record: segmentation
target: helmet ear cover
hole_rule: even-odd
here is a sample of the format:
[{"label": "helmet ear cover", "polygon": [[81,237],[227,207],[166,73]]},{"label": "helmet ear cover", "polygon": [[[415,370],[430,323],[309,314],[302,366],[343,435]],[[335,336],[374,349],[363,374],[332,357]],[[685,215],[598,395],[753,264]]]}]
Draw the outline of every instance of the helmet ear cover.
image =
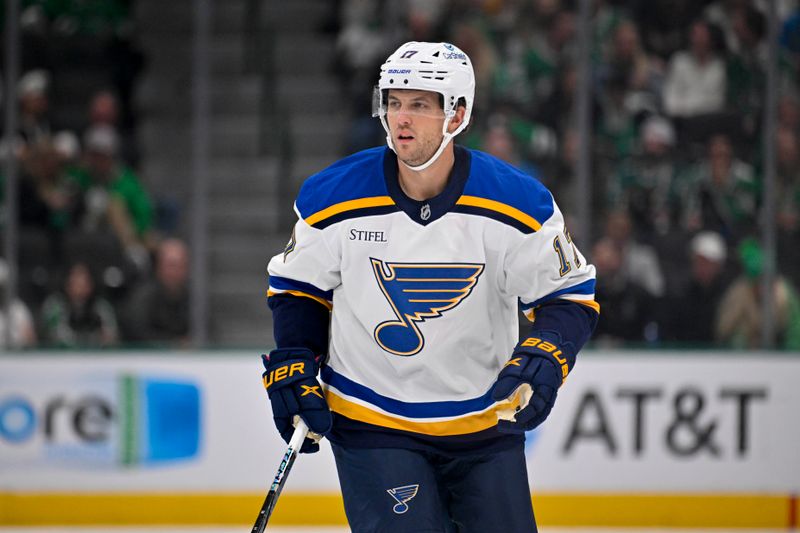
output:
[{"label": "helmet ear cover", "polygon": [[[458,107],[463,107],[466,109],[467,105],[466,100],[466,98],[462,96],[463,97],[459,97],[457,101],[454,109],[458,109]],[[440,92],[439,97],[439,104],[442,109],[444,109],[444,96]]]}]

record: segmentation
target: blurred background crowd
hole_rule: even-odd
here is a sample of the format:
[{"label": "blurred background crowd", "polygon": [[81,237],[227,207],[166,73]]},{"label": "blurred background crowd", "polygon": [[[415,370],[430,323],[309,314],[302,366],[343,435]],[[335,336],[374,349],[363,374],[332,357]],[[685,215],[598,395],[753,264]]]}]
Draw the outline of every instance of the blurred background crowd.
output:
[{"label": "blurred background crowd", "polygon": [[[578,1],[565,0],[305,0],[294,6],[238,0],[243,20],[257,12],[265,24],[242,28],[260,35],[254,48],[245,47],[243,72],[257,75],[264,92],[257,111],[273,121],[259,122],[261,144],[254,157],[270,154],[277,163],[263,197],[250,224],[229,222],[236,232],[215,249],[241,263],[230,243],[258,251],[261,259],[248,267],[262,276],[252,294],[264,308],[265,262],[273,252],[263,239],[246,239],[254,222],[269,228],[271,244],[286,238],[293,222],[289,207],[301,178],[351,151],[384,144],[384,131],[370,115],[371,95],[381,62],[404,40],[451,41],[472,57],[477,83],[473,125],[455,141],[508,160],[544,183],[554,194],[572,229],[577,204],[588,194],[592,213],[586,236],[572,232],[584,254],[597,268],[597,299],[603,309],[593,346],[760,348],[765,251],[762,242],[767,68],[769,0],[592,0],[590,45],[591,191],[582,191],[575,177],[578,160]],[[17,347],[103,347],[153,343],[190,346],[190,256],[187,201],[169,193],[190,187],[175,168],[152,164],[159,156],[159,143],[143,148],[141,123],[158,107],[141,103],[167,97],[143,82],[164,50],[141,43],[148,26],[140,6],[147,0],[24,0],[21,11],[21,75],[16,85],[19,118],[15,136],[5,135],[1,156],[18,162],[19,182],[14,202],[19,223],[18,299],[0,321],[0,334]],[[778,25],[777,121],[773,138],[776,167],[776,274],[772,297],[777,349],[800,350],[800,27],[800,8],[796,0],[773,0]],[[269,342],[269,326],[264,320],[251,337],[210,336],[220,342]],[[223,67],[221,100],[238,98]],[[287,92],[304,99],[296,107],[279,99]],[[231,170],[214,179],[238,187]],[[177,98],[188,99],[191,89],[185,78]],[[303,47],[322,42],[316,59]],[[291,112],[299,108],[313,117],[304,122]],[[297,14],[285,25],[277,12]],[[318,153],[324,143],[333,145],[330,153]],[[303,63],[316,73],[304,78]],[[0,264],[0,287],[7,277]],[[236,203],[239,214],[248,204]]]},{"label": "blurred background crowd", "polygon": [[[1,157],[15,159],[18,177],[16,198],[4,198],[4,220],[11,214],[9,201],[19,224],[16,297],[0,321],[0,337],[14,347],[105,348],[131,343],[184,345],[189,341],[188,294],[189,255],[187,245],[174,231],[175,208],[158,201],[139,174],[140,156],[136,135],[137,115],[133,103],[134,87],[147,58],[137,47],[130,1],[118,0],[82,2],[47,0],[21,2],[19,56],[21,74],[15,86],[18,109],[16,135],[4,135]],[[9,265],[0,262],[0,289],[7,289]]]}]

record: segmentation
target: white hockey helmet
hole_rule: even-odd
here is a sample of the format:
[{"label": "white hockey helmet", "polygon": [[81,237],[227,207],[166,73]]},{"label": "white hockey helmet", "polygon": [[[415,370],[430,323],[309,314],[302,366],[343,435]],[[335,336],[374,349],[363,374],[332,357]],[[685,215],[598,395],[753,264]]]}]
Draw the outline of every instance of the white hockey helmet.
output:
[{"label": "white hockey helmet", "polygon": [[[380,77],[373,96],[373,116],[379,117],[387,135],[387,145],[395,151],[386,119],[386,100],[389,89],[411,89],[437,92],[442,95],[445,119],[442,126],[443,140],[437,152],[424,164],[414,167],[408,166],[413,170],[422,170],[434,162],[441,154],[448,142],[468,126],[474,104],[475,78],[470,58],[462,51],[450,43],[436,43],[411,41],[402,45],[388,57],[380,69]],[[447,132],[447,126],[462,99],[465,106],[465,113],[463,123],[452,133]]]}]

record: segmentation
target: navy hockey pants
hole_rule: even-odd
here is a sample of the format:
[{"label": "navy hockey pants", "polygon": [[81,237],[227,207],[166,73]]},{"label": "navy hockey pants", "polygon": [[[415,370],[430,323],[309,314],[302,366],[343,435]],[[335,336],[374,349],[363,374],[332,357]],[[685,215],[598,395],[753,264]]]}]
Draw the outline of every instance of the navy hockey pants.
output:
[{"label": "navy hockey pants", "polygon": [[352,533],[536,533],[536,528],[530,496],[523,445],[508,450],[482,455],[454,456],[416,450],[376,448],[348,448],[333,444],[333,449],[347,517]]}]

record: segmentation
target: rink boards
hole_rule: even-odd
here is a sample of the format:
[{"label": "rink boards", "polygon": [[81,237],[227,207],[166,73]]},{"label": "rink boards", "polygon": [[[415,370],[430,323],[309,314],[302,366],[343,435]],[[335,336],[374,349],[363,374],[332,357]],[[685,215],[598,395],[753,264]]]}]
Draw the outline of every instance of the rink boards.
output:
[{"label": "rink boards", "polygon": [[[251,352],[143,353],[116,352],[0,355],[0,525],[83,524],[246,524],[253,521],[285,447],[274,432],[268,403],[260,382],[260,354]],[[595,351],[584,353],[564,386],[548,422],[528,436],[526,448],[534,504],[539,523],[556,526],[660,526],[784,528],[796,525],[800,509],[796,497],[800,489],[800,357],[761,353],[627,352],[623,355]],[[274,517],[275,524],[345,524],[330,448],[324,445],[321,453],[299,457]]]}]

